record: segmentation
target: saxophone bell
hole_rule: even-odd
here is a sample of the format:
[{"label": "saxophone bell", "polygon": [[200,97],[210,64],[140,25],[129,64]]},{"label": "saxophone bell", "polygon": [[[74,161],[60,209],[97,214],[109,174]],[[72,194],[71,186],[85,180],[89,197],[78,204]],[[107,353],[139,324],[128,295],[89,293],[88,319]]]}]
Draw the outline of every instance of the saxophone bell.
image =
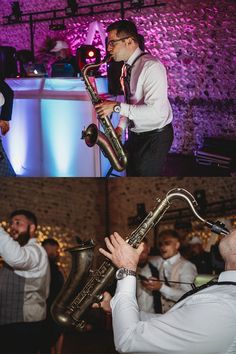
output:
[{"label": "saxophone bell", "polygon": [[117,171],[123,171],[124,167],[126,163],[126,156],[124,155],[119,159],[118,160],[113,148],[110,144],[107,143],[107,137],[103,132],[99,131],[98,127],[94,124],[92,123],[86,128],[87,129],[82,131],[82,137],[80,138],[84,139],[87,146],[92,147],[96,144],[99,146],[104,156],[109,159],[112,163],[113,168]]}]

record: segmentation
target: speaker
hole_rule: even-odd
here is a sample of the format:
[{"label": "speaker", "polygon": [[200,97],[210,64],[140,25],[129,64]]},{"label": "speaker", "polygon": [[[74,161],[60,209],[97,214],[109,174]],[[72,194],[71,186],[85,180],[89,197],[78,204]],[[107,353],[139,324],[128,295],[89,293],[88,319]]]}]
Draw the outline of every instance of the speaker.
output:
[{"label": "speaker", "polygon": [[6,46],[0,46],[0,78],[4,79],[7,78],[16,77],[18,73],[17,70],[17,63],[16,50],[14,47]]},{"label": "speaker", "polygon": [[[101,57],[100,50],[94,46],[92,45],[82,45],[77,49],[76,54],[76,61],[80,72],[86,64],[97,64],[101,62]],[[89,74],[93,76],[95,76],[97,73],[99,69],[99,66],[98,68],[92,69]]]}]

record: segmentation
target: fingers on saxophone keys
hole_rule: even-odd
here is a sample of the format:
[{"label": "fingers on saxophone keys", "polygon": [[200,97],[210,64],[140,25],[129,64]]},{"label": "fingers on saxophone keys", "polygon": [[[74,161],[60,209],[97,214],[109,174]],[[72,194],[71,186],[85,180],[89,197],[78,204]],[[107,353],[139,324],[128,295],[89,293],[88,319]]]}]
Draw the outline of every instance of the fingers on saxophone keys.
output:
[{"label": "fingers on saxophone keys", "polygon": [[113,243],[111,238],[105,237],[105,242],[107,247],[110,252],[113,252],[114,250],[114,248]]},{"label": "fingers on saxophone keys", "polygon": [[112,254],[106,251],[102,248],[99,248],[99,252],[109,259],[111,260],[112,258]]},{"label": "fingers on saxophone keys", "polygon": [[112,234],[110,237],[111,241],[114,246],[115,247],[119,246],[119,243],[117,237],[118,234],[116,233]]},{"label": "fingers on saxophone keys", "polygon": [[117,243],[118,244],[123,244],[125,242],[123,238],[116,232],[114,232],[114,236]]}]

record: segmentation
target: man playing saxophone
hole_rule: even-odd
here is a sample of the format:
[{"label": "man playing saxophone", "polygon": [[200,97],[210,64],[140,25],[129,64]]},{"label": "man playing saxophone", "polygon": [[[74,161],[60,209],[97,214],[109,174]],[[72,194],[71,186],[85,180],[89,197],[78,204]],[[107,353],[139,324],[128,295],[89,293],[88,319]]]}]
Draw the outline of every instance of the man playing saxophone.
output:
[{"label": "man playing saxophone", "polygon": [[127,176],[157,176],[161,175],[165,161],[173,140],[172,116],[172,110],[167,95],[167,80],[165,67],[159,60],[153,57],[148,53],[144,53],[140,48],[140,35],[137,31],[136,25],[132,21],[120,20],[109,25],[107,29],[108,35],[107,50],[116,62],[124,61],[122,73],[121,82],[125,95],[125,103],[105,100],[95,105],[95,109],[100,116],[108,116],[113,112],[120,113],[121,117],[116,132],[118,136],[121,136],[123,131],[128,127],[128,140],[126,143],[126,148],[128,155],[128,161],[126,171]]},{"label": "man playing saxophone", "polygon": [[141,353],[170,354],[227,354],[236,352],[236,230],[232,230],[230,234],[222,239],[219,246],[220,252],[225,262],[225,271],[220,274],[217,281],[197,289],[199,293],[194,290],[184,295],[166,314],[149,314],[139,311],[136,299],[136,271],[140,255],[143,249],[143,243],[136,249],[132,247],[116,232],[105,240],[108,251],[101,248],[100,252],[110,260],[118,269],[116,273],[117,285],[115,296],[111,299],[108,293],[104,293],[104,297],[101,306],[107,312],[112,311],[114,337],[115,345],[118,352],[125,353],[136,352]]}]

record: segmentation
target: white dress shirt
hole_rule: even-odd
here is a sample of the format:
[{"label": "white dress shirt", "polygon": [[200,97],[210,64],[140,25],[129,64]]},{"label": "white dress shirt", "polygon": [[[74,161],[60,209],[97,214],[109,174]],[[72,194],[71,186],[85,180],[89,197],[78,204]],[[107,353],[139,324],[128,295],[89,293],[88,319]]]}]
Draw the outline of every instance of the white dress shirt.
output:
[{"label": "white dress shirt", "polygon": [[[136,299],[136,278],[132,276],[129,276],[117,282],[117,287],[115,296],[111,301],[113,321],[114,338],[116,349],[122,353],[144,353],[167,354],[236,354],[236,285],[214,285],[186,298],[176,304],[166,313],[161,315],[151,314],[146,314],[139,311]],[[220,274],[218,281],[232,281],[236,283],[236,271],[226,271]]]},{"label": "white dress shirt", "polygon": [[[118,125],[124,129],[127,123],[127,117],[134,121],[135,127],[131,129],[134,132],[138,133],[152,130],[163,127],[171,122],[173,117],[172,111],[167,94],[168,87],[167,86],[167,78],[165,66],[160,61],[149,54],[147,54],[140,57],[135,63],[132,69],[131,75],[130,88],[132,96],[131,97],[131,104],[121,103],[121,109],[120,113],[121,117],[120,121]],[[137,48],[135,52],[132,54],[127,63],[131,65],[134,61],[142,52],[140,48]]]},{"label": "white dress shirt", "polygon": [[14,240],[0,226],[0,254],[8,266],[4,266],[0,271],[0,324],[6,324],[22,322],[35,322],[44,320],[46,317],[46,300],[49,294],[50,278],[50,271],[48,257],[44,248],[37,242],[35,238],[31,238],[26,245],[20,246],[18,242]]},{"label": "white dress shirt", "polygon": [[31,238],[25,246],[21,247],[20,244],[11,238],[6,231],[4,231],[0,226],[0,256],[2,256],[5,262],[13,268],[14,268],[14,272],[20,276],[27,278],[39,278],[45,276],[45,274],[49,273],[49,266],[48,257],[46,252],[44,248],[39,244],[35,238]]},{"label": "white dress shirt", "polygon": [[[142,286],[142,282],[137,276],[137,300],[140,310],[145,311],[143,312],[155,313],[154,306],[154,300],[153,295],[151,290],[146,289]],[[144,267],[137,269],[137,273],[142,275],[148,278],[152,277],[152,274],[150,268],[148,264],[147,263]]]},{"label": "white dress shirt", "polygon": [[[180,284],[170,283],[170,286],[166,285],[163,283],[160,290],[162,296],[169,300],[176,302],[183,294],[192,289],[191,285],[194,281],[197,274],[197,270],[195,265],[187,260],[181,257],[180,252],[170,258],[165,260],[159,256],[154,257],[150,257],[150,262],[158,269],[160,278],[162,281],[164,278],[164,272],[166,277],[170,282],[175,280],[180,282]],[[174,269],[179,262],[181,262],[176,275],[173,274]],[[174,276],[177,279],[173,279]]]}]

